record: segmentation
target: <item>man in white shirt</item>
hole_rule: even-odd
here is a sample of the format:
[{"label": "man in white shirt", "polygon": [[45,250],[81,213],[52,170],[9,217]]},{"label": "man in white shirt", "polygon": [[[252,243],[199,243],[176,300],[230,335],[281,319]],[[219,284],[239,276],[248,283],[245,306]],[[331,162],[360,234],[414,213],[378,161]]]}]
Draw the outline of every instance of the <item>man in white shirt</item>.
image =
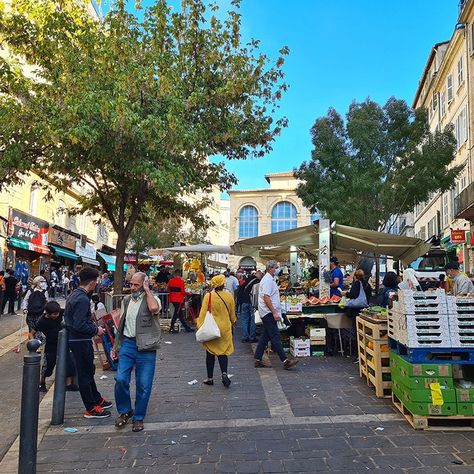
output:
[{"label": "man in white shirt", "polygon": [[270,260],[266,266],[267,271],[262,279],[259,286],[258,309],[263,325],[263,332],[259,339],[254,358],[255,358],[255,368],[266,367],[271,366],[262,360],[265,349],[270,340],[272,344],[272,350],[276,352],[283,363],[284,369],[290,369],[299,362],[295,359],[288,359],[281,343],[277,322],[282,319],[281,312],[281,307],[279,290],[274,278],[275,273],[278,268],[278,262],[274,260]]}]

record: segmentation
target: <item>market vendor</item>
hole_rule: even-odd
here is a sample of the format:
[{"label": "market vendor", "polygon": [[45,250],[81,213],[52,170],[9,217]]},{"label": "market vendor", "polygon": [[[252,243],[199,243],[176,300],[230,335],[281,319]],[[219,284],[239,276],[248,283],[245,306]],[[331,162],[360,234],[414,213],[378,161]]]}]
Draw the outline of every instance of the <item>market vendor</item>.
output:
[{"label": "market vendor", "polygon": [[330,258],[330,268],[332,280],[330,284],[330,295],[331,297],[335,295],[340,297],[340,292],[343,288],[343,273],[339,265],[338,258],[334,256]]},{"label": "market vendor", "polygon": [[474,293],[474,286],[468,276],[460,272],[459,266],[459,262],[449,262],[445,267],[446,272],[450,279],[454,280],[454,285],[452,290],[453,296],[463,296],[469,294]]}]

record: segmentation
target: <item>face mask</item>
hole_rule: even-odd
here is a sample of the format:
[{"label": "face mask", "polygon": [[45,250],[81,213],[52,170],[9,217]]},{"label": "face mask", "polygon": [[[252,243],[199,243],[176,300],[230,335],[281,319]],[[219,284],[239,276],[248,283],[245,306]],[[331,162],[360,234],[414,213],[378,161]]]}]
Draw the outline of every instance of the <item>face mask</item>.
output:
[{"label": "face mask", "polygon": [[42,282],[41,284],[40,282],[40,289],[45,290],[47,289],[47,284],[46,282]]},{"label": "face mask", "polygon": [[141,294],[142,296],[143,290],[138,290],[140,291],[133,292],[132,295],[133,298],[136,299],[140,298]]}]

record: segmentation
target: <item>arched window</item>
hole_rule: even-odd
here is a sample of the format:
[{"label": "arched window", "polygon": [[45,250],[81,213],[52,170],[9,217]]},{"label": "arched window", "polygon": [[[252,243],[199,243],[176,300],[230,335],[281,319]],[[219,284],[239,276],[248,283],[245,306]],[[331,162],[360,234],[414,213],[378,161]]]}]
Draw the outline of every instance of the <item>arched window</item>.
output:
[{"label": "arched window", "polygon": [[271,217],[271,232],[273,233],[282,231],[292,229],[297,227],[297,211],[295,206],[291,202],[283,201],[278,203],[273,207]]},{"label": "arched window", "polygon": [[311,213],[310,218],[310,224],[312,224],[316,221],[318,221],[321,217],[321,215],[319,211],[317,209],[315,212]]},{"label": "arched window", "polygon": [[246,205],[241,209],[239,217],[239,238],[250,238],[258,236],[258,212],[255,207],[250,205]]}]

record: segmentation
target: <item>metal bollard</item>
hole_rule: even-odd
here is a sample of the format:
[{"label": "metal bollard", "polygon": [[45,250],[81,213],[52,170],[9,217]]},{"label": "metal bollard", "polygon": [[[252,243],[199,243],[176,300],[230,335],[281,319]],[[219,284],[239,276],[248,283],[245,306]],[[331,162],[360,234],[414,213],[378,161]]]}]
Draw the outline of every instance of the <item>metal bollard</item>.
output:
[{"label": "metal bollard", "polygon": [[64,420],[66,389],[67,363],[68,342],[67,337],[67,330],[64,328],[58,332],[57,358],[53,400],[51,425],[58,425],[63,424]]},{"label": "metal bollard", "polygon": [[39,408],[39,390],[40,368],[41,354],[36,352],[41,345],[41,341],[33,339],[28,342],[27,346],[29,353],[24,356],[21,407],[20,435],[19,458],[19,466],[18,470],[19,474],[36,474],[37,445]]}]

